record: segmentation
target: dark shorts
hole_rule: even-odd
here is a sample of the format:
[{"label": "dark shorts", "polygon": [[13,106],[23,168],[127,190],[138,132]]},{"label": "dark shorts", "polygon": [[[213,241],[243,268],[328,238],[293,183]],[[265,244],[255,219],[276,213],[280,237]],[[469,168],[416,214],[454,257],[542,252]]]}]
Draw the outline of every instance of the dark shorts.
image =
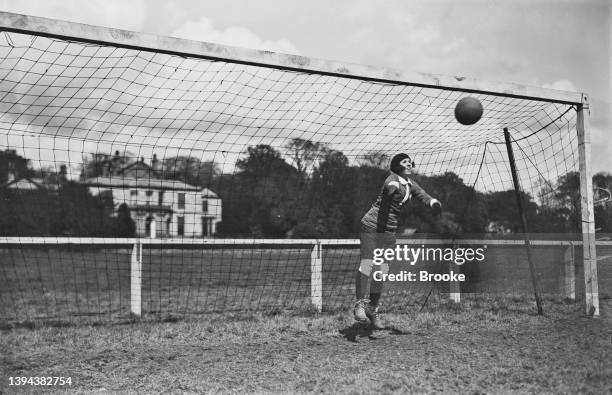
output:
[{"label": "dark shorts", "polygon": [[372,259],[374,250],[378,248],[395,248],[396,240],[396,233],[376,233],[376,231],[366,226],[362,225],[360,236],[360,256],[361,260],[368,259]]}]

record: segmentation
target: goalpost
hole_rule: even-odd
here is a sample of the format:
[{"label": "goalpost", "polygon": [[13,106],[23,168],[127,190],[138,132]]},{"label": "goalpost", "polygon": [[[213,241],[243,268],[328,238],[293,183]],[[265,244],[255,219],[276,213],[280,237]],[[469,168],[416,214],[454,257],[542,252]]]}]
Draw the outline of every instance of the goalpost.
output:
[{"label": "goalpost", "polygon": [[[83,278],[85,292],[75,291],[74,300],[88,306],[92,297],[123,307],[129,294],[131,312],[140,315],[141,294],[125,292],[125,284],[144,290],[157,303],[147,311],[162,311],[172,301],[209,289],[192,311],[223,310],[228,304],[209,309],[210,290],[225,286],[224,299],[234,297],[233,308],[252,309],[248,299],[268,293],[267,288],[283,288],[276,298],[296,292],[320,309],[334,286],[347,301],[357,260],[355,248],[359,212],[374,199],[386,159],[404,150],[414,157],[423,187],[437,193],[449,215],[445,219],[461,226],[466,236],[482,225],[505,227],[481,206],[513,188],[503,131],[507,127],[514,146],[517,171],[525,197],[532,197],[533,219],[548,209],[562,230],[541,228],[538,233],[567,233],[572,246],[582,245],[585,312],[599,316],[588,99],[585,94],[459,77],[409,72],[239,48],[0,12],[0,146],[6,166],[0,169],[0,191],[3,195],[3,282],[13,284],[1,291],[4,316],[9,317],[25,302],[20,295],[58,299],[52,288],[58,278],[42,279],[58,270],[69,270],[61,275]],[[476,125],[462,126],[453,119],[454,105],[464,96],[478,97],[484,107],[484,116]],[[173,267],[156,258],[149,268],[140,258],[143,245],[159,256],[182,245],[179,259],[170,252]],[[325,244],[350,246],[352,253],[334,252],[329,265],[323,258]],[[183,281],[176,297],[163,284],[164,275]],[[87,289],[99,289],[102,281],[117,295],[89,295]],[[153,268],[159,291],[149,275],[146,285],[135,274]],[[573,177],[579,177],[579,204],[571,198]],[[233,275],[224,268],[237,270],[242,279],[230,287],[225,284]],[[225,246],[225,251],[209,253],[197,250],[203,246]],[[78,253],[49,252],[49,248],[68,245]],[[271,234],[295,238],[290,241],[264,241]],[[411,295],[420,301],[427,292],[420,287]],[[70,237],[85,237],[94,241],[71,243]],[[107,273],[104,278],[82,274],[92,271]],[[267,275],[251,276],[258,264]],[[282,248],[283,253],[271,252],[271,246]],[[255,282],[259,287],[254,294],[249,289]],[[138,263],[129,270],[124,261]],[[27,272],[28,283],[18,281]],[[84,252],[89,244],[96,252]],[[573,276],[574,268],[562,268]],[[325,241],[323,233],[336,240]]]}]

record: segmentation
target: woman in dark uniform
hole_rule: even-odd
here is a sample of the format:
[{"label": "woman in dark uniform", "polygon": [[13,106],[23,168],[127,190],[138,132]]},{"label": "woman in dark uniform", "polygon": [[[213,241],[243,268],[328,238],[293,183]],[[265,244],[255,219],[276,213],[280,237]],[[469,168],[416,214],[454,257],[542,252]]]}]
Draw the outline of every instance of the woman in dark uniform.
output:
[{"label": "woman in dark uniform", "polygon": [[[373,252],[375,248],[385,248],[394,247],[399,213],[406,202],[415,197],[424,204],[438,212],[442,209],[440,202],[426,193],[417,183],[409,178],[413,171],[415,165],[410,156],[404,153],[399,153],[392,158],[390,166],[391,173],[386,179],[376,200],[361,221],[361,259],[359,268],[356,274],[356,296],[357,300],[354,310],[354,316],[357,321],[363,322],[369,319],[373,326],[377,329],[384,328],[379,312],[379,303],[383,286],[383,281],[371,281],[372,275],[374,271]],[[383,265],[380,269],[383,273],[388,271],[388,265]],[[368,283],[370,286],[369,299],[367,295]]]}]

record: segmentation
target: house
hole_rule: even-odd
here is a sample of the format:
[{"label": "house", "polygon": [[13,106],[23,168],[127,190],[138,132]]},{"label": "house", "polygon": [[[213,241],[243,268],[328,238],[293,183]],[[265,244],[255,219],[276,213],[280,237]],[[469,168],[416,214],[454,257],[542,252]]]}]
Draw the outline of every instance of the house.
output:
[{"label": "house", "polygon": [[7,182],[0,186],[2,188],[18,192],[43,191],[52,192],[57,192],[60,188],[67,180],[67,170],[66,165],[61,165],[59,173],[48,174],[43,177],[17,177],[13,167],[10,165],[7,173]]},{"label": "house", "polygon": [[221,219],[221,201],[217,195],[209,189],[191,185],[180,181],[162,178],[157,168],[157,159],[155,155],[151,166],[144,163],[144,159],[131,164],[119,166],[110,166],[101,176],[88,178],[81,181],[93,195],[99,196],[104,195],[112,196],[116,213],[121,204],[125,203],[130,210],[131,216],[136,225],[136,232],[138,236],[149,236],[153,233],[155,237],[212,237],[217,231],[217,227]]}]

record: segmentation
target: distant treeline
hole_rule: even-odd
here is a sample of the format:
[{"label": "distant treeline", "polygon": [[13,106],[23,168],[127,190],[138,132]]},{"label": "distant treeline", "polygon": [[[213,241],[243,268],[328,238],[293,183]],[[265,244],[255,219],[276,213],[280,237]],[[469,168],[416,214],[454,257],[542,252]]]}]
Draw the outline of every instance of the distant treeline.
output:
[{"label": "distant treeline", "polygon": [[[163,177],[209,188],[220,196],[223,207],[223,217],[218,236],[229,237],[284,238],[349,238],[358,237],[361,218],[375,199],[388,172],[387,165],[389,158],[377,152],[364,157],[356,164],[350,164],[345,154],[321,144],[301,139],[293,139],[281,151],[268,145],[251,146],[236,163],[234,174],[223,174],[216,163],[187,156],[164,158],[158,167]],[[63,179],[49,169],[31,169],[28,159],[7,150],[0,153],[0,186],[8,180],[7,171],[11,168],[16,177],[47,177],[58,185],[55,191],[15,191],[0,187],[0,236],[73,236],[128,237],[135,232],[127,206],[115,213],[110,195],[92,196],[84,185]],[[400,232],[409,229],[417,232],[455,235],[500,232],[521,232],[520,219],[513,190],[484,193],[477,191],[451,171],[437,176],[414,175],[414,179],[429,193],[441,201],[444,209],[442,217],[437,218],[417,201],[410,202],[400,217]],[[552,181],[542,181],[538,190],[531,192],[537,195],[538,205],[531,194],[522,194],[529,230],[538,233],[577,233],[581,232],[579,182],[578,172],[569,172]],[[82,166],[82,178],[98,176],[113,159],[110,155],[95,153]],[[612,206],[600,206],[595,208],[596,226],[600,232],[612,233]],[[612,188],[612,174],[600,173],[593,177],[594,185],[608,189]],[[129,156],[123,155],[122,165],[129,163]]]},{"label": "distant treeline", "polygon": [[[228,236],[273,237],[309,237],[332,238],[357,237],[360,231],[360,220],[377,196],[385,178],[389,173],[386,167],[388,162],[382,155],[372,154],[357,165],[349,165],[349,160],[342,152],[310,144],[311,151],[304,149],[304,140],[293,140],[283,156],[281,152],[267,145],[249,147],[246,157],[237,161],[235,174],[223,174],[216,177],[210,187],[218,193],[223,200],[224,215],[221,231]],[[434,218],[429,210],[413,200],[401,214],[399,232],[412,228],[419,233],[429,233],[459,235],[492,232],[521,232],[521,227],[514,190],[485,193],[477,191],[452,172],[434,176],[415,175],[414,179],[430,194],[443,202],[444,211],[441,218]],[[530,194],[522,193],[529,232],[554,233],[580,232],[579,173],[568,173],[551,183],[543,182],[537,197],[546,204],[538,205]],[[609,229],[610,210],[597,212],[603,232]],[[597,179],[612,185],[612,175],[598,175]]]}]

